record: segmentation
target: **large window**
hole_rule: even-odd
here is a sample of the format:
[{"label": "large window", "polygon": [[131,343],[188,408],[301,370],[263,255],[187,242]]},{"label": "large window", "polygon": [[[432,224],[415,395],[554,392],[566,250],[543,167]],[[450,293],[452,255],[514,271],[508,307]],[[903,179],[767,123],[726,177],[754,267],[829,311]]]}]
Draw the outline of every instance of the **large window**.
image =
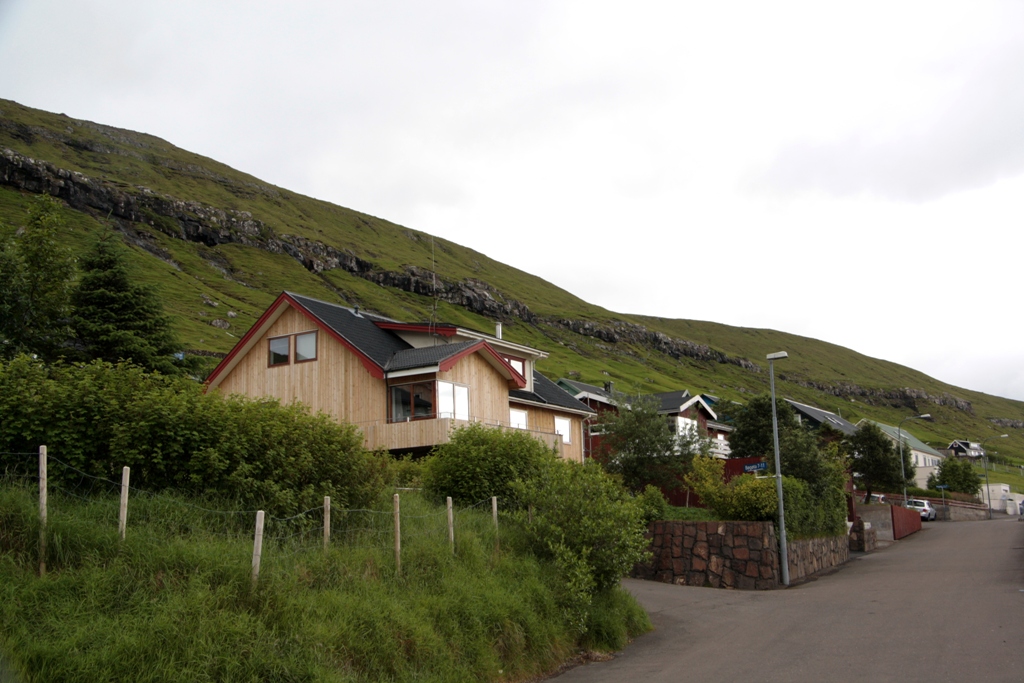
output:
[{"label": "large window", "polygon": [[444,381],[422,381],[390,387],[391,413],[391,421],[402,421],[435,418],[436,417],[469,420],[469,390],[467,386]]},{"label": "large window", "polygon": [[469,387],[444,381],[437,381],[437,388],[438,416],[444,418],[454,418],[460,420],[469,420]]},{"label": "large window", "polygon": [[434,382],[418,382],[415,383],[391,387],[391,408],[392,420],[397,421],[431,418],[435,416],[434,409]]},{"label": "large window", "polygon": [[510,409],[510,425],[512,428],[523,429],[528,429],[528,415],[527,411],[514,409]]},{"label": "large window", "polygon": [[560,417],[555,417],[554,420],[556,433],[561,435],[564,444],[571,444],[571,419]]}]

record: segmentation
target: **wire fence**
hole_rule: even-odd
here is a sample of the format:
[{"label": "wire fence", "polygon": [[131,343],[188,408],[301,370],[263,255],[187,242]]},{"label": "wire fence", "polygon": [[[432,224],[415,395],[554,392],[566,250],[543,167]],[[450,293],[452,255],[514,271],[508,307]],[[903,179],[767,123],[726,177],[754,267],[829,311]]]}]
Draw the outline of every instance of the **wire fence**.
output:
[{"label": "wire fence", "polygon": [[[491,530],[495,547],[498,543],[498,499],[492,498],[456,508],[449,496],[443,509],[418,503],[410,513],[401,514],[401,493],[393,494],[393,508],[389,510],[332,508],[330,498],[325,496],[323,505],[300,511],[288,517],[275,517],[256,509],[220,509],[186,501],[172,492],[154,492],[130,485],[130,468],[123,467],[121,482],[89,473],[48,454],[44,445],[36,452],[0,452],[0,458],[5,464],[0,480],[3,486],[39,489],[39,575],[46,574],[48,510],[71,502],[87,506],[93,515],[101,519],[117,520],[118,533],[122,542],[131,531],[128,512],[131,508],[131,523],[139,527],[156,525],[169,535],[186,538],[195,535],[233,541],[249,540],[253,543],[252,579],[255,586],[267,556],[279,568],[316,549],[328,550],[333,544],[352,549],[379,550],[393,545],[395,573],[401,575],[402,540],[447,540],[454,554],[456,537],[471,528],[479,530],[482,513],[489,507],[493,522]],[[413,494],[407,498],[416,499],[415,489],[401,488],[396,490]]]}]

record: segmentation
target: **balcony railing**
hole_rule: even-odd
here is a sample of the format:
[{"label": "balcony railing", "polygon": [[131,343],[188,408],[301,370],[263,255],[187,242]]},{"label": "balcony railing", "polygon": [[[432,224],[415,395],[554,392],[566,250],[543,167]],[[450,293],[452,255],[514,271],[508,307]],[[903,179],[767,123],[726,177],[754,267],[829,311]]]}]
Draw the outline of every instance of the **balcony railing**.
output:
[{"label": "balcony railing", "polygon": [[366,447],[371,449],[382,448],[389,450],[413,449],[433,446],[449,441],[452,430],[474,423],[482,424],[486,426],[526,432],[550,448],[555,448],[561,456],[563,442],[560,434],[536,430],[513,427],[510,423],[476,418],[465,420],[459,420],[452,417],[434,417],[392,421],[373,421],[356,424],[363,432]]}]

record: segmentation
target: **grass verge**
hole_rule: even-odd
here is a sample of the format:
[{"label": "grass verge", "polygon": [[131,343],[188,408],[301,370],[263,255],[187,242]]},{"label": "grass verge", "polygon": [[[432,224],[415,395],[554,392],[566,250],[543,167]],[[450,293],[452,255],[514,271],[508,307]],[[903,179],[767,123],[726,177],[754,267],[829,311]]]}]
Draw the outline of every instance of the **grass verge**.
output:
[{"label": "grass verge", "polygon": [[650,627],[647,615],[621,587],[594,597],[583,634],[571,630],[559,607],[560,587],[556,569],[498,539],[487,507],[457,511],[454,554],[449,545],[444,511],[411,494],[402,494],[402,573],[397,572],[393,549],[393,519],[383,500],[379,511],[332,513],[332,547],[322,547],[322,518],[314,510],[291,520],[268,519],[259,584],[251,583],[252,514],[219,514],[202,511],[194,500],[166,496],[137,498],[130,503],[127,540],[117,538],[117,500],[50,496],[46,577],[36,577],[37,502],[30,488],[7,484],[0,489],[0,648],[26,681],[514,681],[539,676],[583,649],[615,650]]}]

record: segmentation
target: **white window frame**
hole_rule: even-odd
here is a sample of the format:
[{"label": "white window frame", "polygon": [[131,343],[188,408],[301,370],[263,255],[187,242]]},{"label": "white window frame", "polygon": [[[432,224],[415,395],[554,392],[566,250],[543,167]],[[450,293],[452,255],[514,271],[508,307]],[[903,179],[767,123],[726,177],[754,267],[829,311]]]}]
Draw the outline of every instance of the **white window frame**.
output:
[{"label": "white window frame", "polygon": [[554,419],[554,432],[561,435],[563,444],[571,444],[572,420],[569,418],[555,416]]},{"label": "white window frame", "polygon": [[438,379],[436,389],[436,409],[438,418],[453,418],[457,420],[469,421],[469,386],[463,385]]},{"label": "white window frame", "polygon": [[[510,414],[509,421],[510,427],[518,429],[529,429],[529,423],[528,418],[529,414],[528,411],[510,408],[509,413]],[[521,420],[516,419],[521,415]]]}]

